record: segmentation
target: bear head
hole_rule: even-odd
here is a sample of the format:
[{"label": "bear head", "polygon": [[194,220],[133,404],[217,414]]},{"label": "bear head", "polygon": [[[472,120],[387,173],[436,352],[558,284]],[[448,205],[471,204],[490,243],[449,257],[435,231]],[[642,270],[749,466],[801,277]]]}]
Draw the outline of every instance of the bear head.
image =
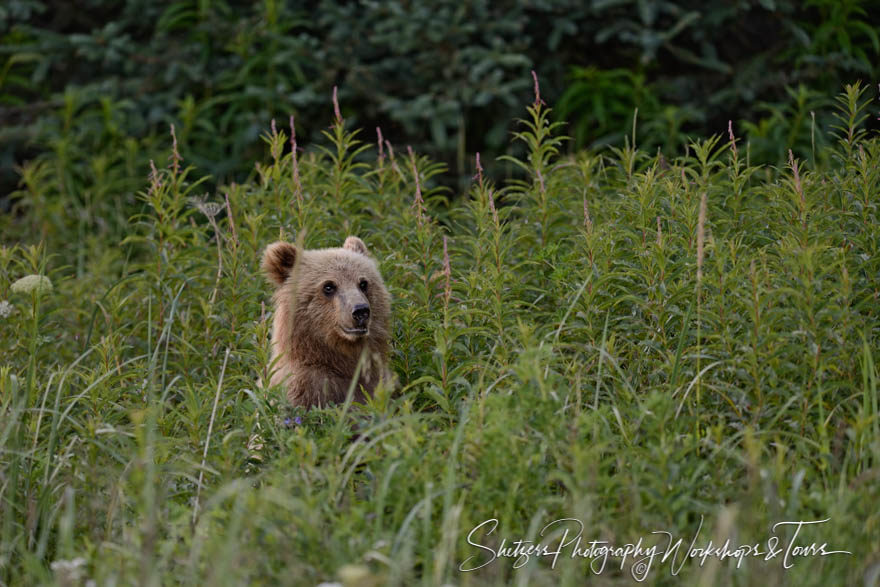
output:
[{"label": "bear head", "polygon": [[275,287],[276,312],[273,336],[273,341],[282,353],[293,353],[303,360],[321,363],[332,362],[336,355],[356,356],[366,344],[375,352],[385,353],[389,337],[390,297],[375,263],[361,239],[349,235],[341,248],[303,250],[288,242],[279,241],[268,246],[263,256],[262,268],[267,278]]}]

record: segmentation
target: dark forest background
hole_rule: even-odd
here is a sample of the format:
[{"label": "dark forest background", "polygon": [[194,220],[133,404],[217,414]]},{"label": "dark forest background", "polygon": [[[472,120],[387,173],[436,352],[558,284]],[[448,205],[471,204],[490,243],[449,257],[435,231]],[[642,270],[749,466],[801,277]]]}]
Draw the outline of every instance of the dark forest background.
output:
[{"label": "dark forest background", "polygon": [[638,145],[671,153],[685,146],[687,137],[726,133],[728,119],[748,142],[752,161],[776,163],[793,147],[796,154],[813,150],[813,113],[820,117],[842,85],[859,79],[870,85],[880,78],[880,0],[729,0],[720,2],[648,0],[534,1],[285,2],[90,0],[75,2],[12,0],[0,5],[0,209],[9,209],[16,198],[10,198],[28,172],[63,197],[122,197],[133,201],[149,170],[149,160],[163,158],[170,143],[169,124],[174,123],[182,155],[214,184],[246,180],[265,147],[260,138],[274,117],[285,129],[294,114],[299,144],[307,146],[332,121],[331,90],[337,85],[344,118],[371,143],[377,126],[394,146],[409,145],[446,163],[460,185],[473,174],[472,154],[480,151],[491,175],[510,173],[492,162],[508,149],[511,127],[531,89],[530,69],[539,73],[542,95],[557,119],[568,122],[569,149],[622,144],[632,134],[636,108]]}]

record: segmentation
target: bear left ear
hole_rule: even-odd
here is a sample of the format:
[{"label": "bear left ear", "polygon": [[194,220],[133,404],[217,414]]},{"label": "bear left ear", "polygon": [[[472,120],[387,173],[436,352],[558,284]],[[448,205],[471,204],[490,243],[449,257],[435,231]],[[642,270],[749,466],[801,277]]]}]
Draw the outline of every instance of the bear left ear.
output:
[{"label": "bear left ear", "polygon": [[262,269],[269,280],[277,286],[282,286],[293,268],[296,261],[297,253],[296,247],[290,243],[282,241],[278,241],[268,246],[263,256],[262,265]]},{"label": "bear left ear", "polygon": [[344,243],[343,248],[350,251],[367,256],[369,255],[368,251],[363,241],[359,238],[355,236],[348,236]]}]

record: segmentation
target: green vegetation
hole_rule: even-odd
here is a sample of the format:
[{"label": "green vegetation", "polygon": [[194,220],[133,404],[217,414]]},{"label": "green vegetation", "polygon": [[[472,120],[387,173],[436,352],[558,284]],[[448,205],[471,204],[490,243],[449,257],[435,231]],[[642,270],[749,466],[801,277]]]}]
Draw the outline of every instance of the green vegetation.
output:
[{"label": "green vegetation", "polygon": [[[880,547],[880,426],[877,383],[880,253],[880,141],[863,130],[871,102],[857,84],[838,97],[833,128],[814,128],[816,152],[777,168],[751,164],[749,145],[730,135],[691,142],[678,156],[640,149],[633,139],[606,153],[562,154],[565,142],[538,95],[516,128],[522,157],[509,159],[521,178],[496,186],[479,167],[467,195],[452,200],[435,182],[444,167],[405,149],[374,145],[338,117],[316,148],[297,154],[280,125],[263,135],[269,152],[254,181],[207,194],[182,150],[158,162],[136,203],[113,204],[112,184],[94,183],[107,197],[79,200],[72,210],[44,196],[57,188],[39,166],[25,173],[21,217],[0,217],[6,246],[0,250],[0,541],[0,584],[122,584],[304,584],[340,579],[350,584],[583,584],[589,563],[561,558],[554,570],[546,559],[513,571],[513,559],[500,560],[470,574],[457,570],[468,557],[486,554],[465,543],[471,527],[497,517],[501,527],[480,542],[498,548],[502,537],[535,539],[546,522],[572,516],[586,523],[585,538],[626,543],[662,529],[689,541],[705,515],[701,537],[765,545],[774,522],[831,519],[821,527],[802,530],[798,544],[821,543],[854,554],[803,558],[784,571],[781,559],[686,563],[677,577],[657,561],[649,580],[661,582],[822,585],[861,582]],[[257,273],[261,249],[280,236],[313,247],[338,245],[347,234],[359,234],[377,256],[394,299],[392,368],[401,382],[397,392],[380,391],[367,406],[341,406],[304,413],[287,408],[280,391],[260,389],[269,362],[270,289]],[[631,583],[630,568],[612,560],[602,575],[607,583]],[[18,283],[29,273],[48,276],[52,282]]]}]

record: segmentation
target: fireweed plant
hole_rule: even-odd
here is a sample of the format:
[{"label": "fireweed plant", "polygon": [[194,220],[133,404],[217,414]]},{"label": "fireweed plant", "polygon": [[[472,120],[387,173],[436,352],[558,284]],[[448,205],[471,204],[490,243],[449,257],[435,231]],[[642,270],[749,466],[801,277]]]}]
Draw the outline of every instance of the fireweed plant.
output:
[{"label": "fireweed plant", "polygon": [[[431,180],[446,170],[410,149],[347,126],[338,107],[321,144],[302,152],[295,141],[296,121],[267,125],[268,160],[256,164],[255,180],[207,195],[175,143],[168,161],[155,161],[124,239],[113,242],[67,230],[56,214],[41,216],[39,176],[24,177],[22,216],[4,218],[0,270],[0,584],[304,584],[332,581],[362,585],[582,584],[592,561],[562,556],[554,569],[544,558],[514,569],[512,559],[500,559],[472,573],[458,571],[467,557],[490,557],[465,541],[470,529],[493,517],[499,529],[479,541],[497,549],[503,538],[541,541],[541,527],[569,516],[585,523],[585,539],[625,544],[660,530],[689,541],[702,522],[701,540],[764,545],[776,521],[829,520],[801,532],[798,540],[853,554],[802,558],[785,570],[780,559],[686,563],[673,578],[668,564],[655,563],[650,580],[816,585],[877,577],[880,546],[880,435],[876,360],[880,330],[880,140],[861,129],[877,109],[865,86],[852,85],[838,98],[836,126],[812,129],[822,152],[791,152],[784,168],[754,166],[733,122],[718,136],[692,141],[682,153],[644,152],[635,129],[622,149],[562,156],[563,128],[552,122],[535,80],[535,96],[512,136],[522,155],[508,159],[520,172],[502,186],[488,179],[477,156],[470,190],[453,200]],[[262,247],[280,237],[312,248],[337,245],[350,233],[362,237],[376,256],[394,299],[392,368],[397,389],[379,389],[369,403],[304,412],[289,409],[280,390],[260,388],[269,372],[270,291],[257,270]],[[601,575],[607,583],[630,584],[631,563],[612,559]],[[53,287],[14,287],[26,275],[47,276]],[[40,244],[24,245],[31,233],[43,235]]]}]

